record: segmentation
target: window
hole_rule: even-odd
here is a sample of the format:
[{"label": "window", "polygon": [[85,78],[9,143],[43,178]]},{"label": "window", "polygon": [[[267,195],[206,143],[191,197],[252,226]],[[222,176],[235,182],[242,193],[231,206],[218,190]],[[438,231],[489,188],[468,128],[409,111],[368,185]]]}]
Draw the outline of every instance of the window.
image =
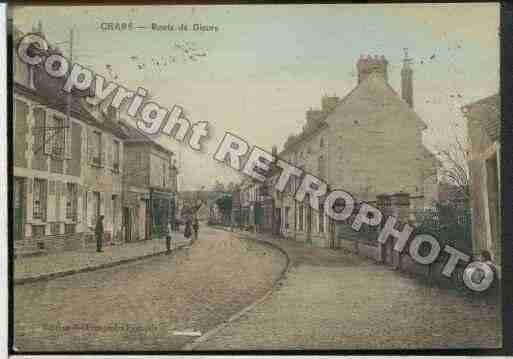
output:
[{"label": "window", "polygon": [[102,142],[101,136],[101,132],[95,131],[92,132],[91,149],[91,162],[95,165],[100,166],[101,164]]},{"label": "window", "polygon": [[67,189],[66,194],[66,218],[75,220],[77,215],[77,205],[78,199],[77,184],[73,183],[67,183],[66,188]]},{"label": "window", "polygon": [[319,148],[323,148],[324,146],[324,138],[321,137],[319,146],[321,147]]},{"label": "window", "polygon": [[321,204],[319,206],[319,215],[318,219],[319,223],[319,231],[320,233],[324,233],[324,206],[325,205]]},{"label": "window", "polygon": [[54,116],[53,119],[53,127],[47,132],[49,135],[49,143],[51,143],[52,150],[51,151],[52,155],[59,158],[63,158],[64,156],[65,142],[66,138],[65,123],[64,119],[60,117]]},{"label": "window", "polygon": [[120,164],[120,145],[118,141],[117,140],[113,140],[113,169],[115,172],[119,172]]},{"label": "window", "polygon": [[285,207],[285,213],[284,217],[285,227],[287,230],[289,227],[289,217],[290,207]]},{"label": "window", "polygon": [[38,219],[45,219],[46,211],[46,200],[47,194],[46,190],[47,188],[46,184],[46,180],[35,178],[33,188],[33,218]]}]

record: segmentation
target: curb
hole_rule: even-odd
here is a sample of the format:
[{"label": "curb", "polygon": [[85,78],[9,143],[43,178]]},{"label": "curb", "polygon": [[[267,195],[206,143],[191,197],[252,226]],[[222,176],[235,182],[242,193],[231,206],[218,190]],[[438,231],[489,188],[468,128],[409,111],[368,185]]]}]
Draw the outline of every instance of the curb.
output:
[{"label": "curb", "polygon": [[[86,267],[77,269],[68,270],[35,276],[28,277],[16,279],[13,279],[13,285],[20,285],[42,281],[47,281],[71,275],[82,273],[89,272],[112,267],[119,265],[162,255],[164,255],[168,252],[166,250],[148,254],[142,256],[123,259],[118,261],[105,263],[95,266]],[[184,247],[190,247],[191,243],[189,244],[181,244],[174,248],[171,252],[172,253]]]},{"label": "curb", "polygon": [[213,328],[209,330],[201,336],[179,349],[181,351],[191,351],[200,344],[206,341],[233,322],[240,318],[246,313],[251,310],[271,296],[285,276],[289,270],[291,261],[289,256],[286,251],[277,245],[272,243],[255,239],[240,233],[227,231],[233,233],[239,237],[244,239],[249,240],[266,245],[279,251],[286,257],[286,264],[272,286],[263,296],[244,308]]}]

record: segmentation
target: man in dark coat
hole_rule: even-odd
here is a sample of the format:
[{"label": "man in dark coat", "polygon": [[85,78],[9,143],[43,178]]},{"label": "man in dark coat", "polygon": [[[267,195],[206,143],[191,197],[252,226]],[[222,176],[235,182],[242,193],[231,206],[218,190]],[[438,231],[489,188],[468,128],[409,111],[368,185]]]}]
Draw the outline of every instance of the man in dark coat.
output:
[{"label": "man in dark coat", "polygon": [[188,238],[190,237],[192,233],[191,226],[191,221],[189,220],[187,220],[185,225],[184,234],[185,237]]},{"label": "man in dark coat", "polygon": [[103,222],[104,216],[100,215],[96,223],[95,229],[95,233],[97,245],[97,252],[103,252],[102,248],[102,244],[104,231]]}]

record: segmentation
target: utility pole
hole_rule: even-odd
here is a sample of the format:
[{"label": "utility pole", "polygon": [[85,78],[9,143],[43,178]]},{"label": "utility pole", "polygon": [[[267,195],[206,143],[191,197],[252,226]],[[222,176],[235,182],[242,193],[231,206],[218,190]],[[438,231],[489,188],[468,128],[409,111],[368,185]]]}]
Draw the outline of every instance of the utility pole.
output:
[{"label": "utility pole", "polygon": [[[73,28],[71,28],[69,34],[69,60],[71,65],[69,68],[70,74],[73,62]],[[68,127],[70,123],[71,101],[72,97],[71,96],[71,90],[68,95],[67,102],[67,123]]]}]

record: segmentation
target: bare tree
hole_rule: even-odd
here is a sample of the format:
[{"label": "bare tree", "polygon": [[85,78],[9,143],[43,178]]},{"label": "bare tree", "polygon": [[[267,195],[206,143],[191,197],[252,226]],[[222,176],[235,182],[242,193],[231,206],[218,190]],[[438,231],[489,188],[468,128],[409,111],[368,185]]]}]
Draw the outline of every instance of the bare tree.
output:
[{"label": "bare tree", "polygon": [[437,137],[445,139],[444,143],[438,142],[435,148],[435,154],[442,163],[442,168],[439,169],[438,176],[441,181],[454,185],[460,194],[466,202],[470,200],[470,181],[469,168],[470,146],[466,135],[458,134],[457,128],[461,126],[453,119],[446,122],[449,126],[445,128],[443,132],[434,130],[434,127],[431,128]]}]

